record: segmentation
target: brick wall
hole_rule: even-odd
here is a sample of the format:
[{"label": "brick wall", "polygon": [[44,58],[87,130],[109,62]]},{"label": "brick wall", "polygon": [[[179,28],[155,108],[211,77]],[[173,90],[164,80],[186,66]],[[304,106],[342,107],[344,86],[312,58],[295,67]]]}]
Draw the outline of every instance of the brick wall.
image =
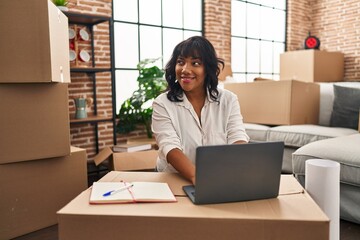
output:
[{"label": "brick wall", "polygon": [[292,51],[297,50],[304,49],[304,41],[308,34],[311,29],[311,10],[310,5],[308,0],[301,0],[297,1],[293,0],[288,0],[287,24],[287,51]]},{"label": "brick wall", "polygon": [[211,41],[215,48],[219,57],[224,59],[227,66],[231,66],[231,0],[204,0],[204,36],[210,41]]},{"label": "brick wall", "polygon": [[[345,55],[345,81],[360,80],[360,43],[359,39],[360,27],[360,2],[356,0],[325,0],[321,1],[309,0],[288,0],[287,45],[287,50],[294,50],[303,49],[304,40],[310,31],[321,39],[321,50],[334,51],[342,51]],[[231,0],[204,0],[204,34],[213,44],[219,56],[225,60],[226,65],[231,65]],[[95,145],[94,128],[90,124],[71,125],[71,140],[73,145],[87,149],[88,157],[90,161],[95,154]],[[71,11],[111,15],[111,0],[70,0],[68,6]],[[109,74],[97,74],[98,94],[98,112],[107,116],[111,116],[111,79]],[[98,66],[109,66],[109,46],[108,27],[105,23],[95,28],[96,58]],[[72,82],[69,87],[70,99],[79,96],[92,97],[92,82],[86,74],[72,73]],[[102,123],[98,125],[100,149],[108,145],[112,145],[112,123]],[[144,129],[140,128],[127,136],[118,136],[118,141],[133,137],[145,136]],[[74,115],[74,103],[69,99],[70,112]]]},{"label": "brick wall", "polygon": [[300,0],[298,1],[292,0],[288,2],[288,19],[287,50],[292,50],[303,49],[304,40],[309,31],[320,39],[321,42],[320,49],[328,51],[339,51],[345,54],[345,72],[344,81],[360,81],[360,43],[359,39],[360,31],[360,2],[357,0],[349,0],[345,1],[339,0],[324,0],[320,1],[310,0]]}]

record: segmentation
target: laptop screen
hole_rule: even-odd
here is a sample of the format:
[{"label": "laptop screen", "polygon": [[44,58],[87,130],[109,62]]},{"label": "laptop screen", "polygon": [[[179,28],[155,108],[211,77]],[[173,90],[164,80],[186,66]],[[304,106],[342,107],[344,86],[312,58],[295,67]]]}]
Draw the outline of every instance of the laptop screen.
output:
[{"label": "laptop screen", "polygon": [[199,204],[228,202],[252,200],[276,197],[278,196],[284,147],[284,142],[263,142],[261,143],[238,144],[230,145],[224,145],[202,146],[197,148],[196,155],[196,172],[195,203]]}]

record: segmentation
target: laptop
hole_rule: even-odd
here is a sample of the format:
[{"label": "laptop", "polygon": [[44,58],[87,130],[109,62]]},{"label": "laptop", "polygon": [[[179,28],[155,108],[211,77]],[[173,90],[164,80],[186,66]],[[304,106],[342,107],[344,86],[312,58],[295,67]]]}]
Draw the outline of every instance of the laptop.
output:
[{"label": "laptop", "polygon": [[253,142],[255,143],[241,144],[223,145],[201,146],[196,149],[196,184],[182,187],[184,191],[194,204],[207,204],[231,202],[245,201],[263,199],[274,198],[278,197],[282,165],[284,146],[284,142]]}]

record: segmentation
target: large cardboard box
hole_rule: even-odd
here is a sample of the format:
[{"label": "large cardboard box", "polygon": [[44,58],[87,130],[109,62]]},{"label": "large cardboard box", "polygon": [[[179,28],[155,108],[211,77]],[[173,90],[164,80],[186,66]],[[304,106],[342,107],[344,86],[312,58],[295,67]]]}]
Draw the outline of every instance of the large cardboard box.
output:
[{"label": "large cardboard box", "polygon": [[140,239],[158,240],[165,239],[187,239],[192,240],[205,239],[209,240],[216,239],[244,239],[261,240],[270,239],[285,240],[306,240],[329,240],[329,219],[316,204],[309,195],[291,175],[285,175],[281,177],[280,195],[276,198],[271,199],[221,204],[195,205],[185,196],[181,186],[192,184],[176,174],[165,173],[111,172],[99,181],[154,181],[167,182],[177,199],[177,203],[152,203],[89,205],[90,189],[86,190],[58,212],[59,226],[59,240],[86,239],[105,239],[109,240],[116,239]]},{"label": "large cardboard box", "polygon": [[291,51],[280,54],[280,78],[281,80],[285,79],[298,80],[309,82],[332,82],[343,81],[344,75],[344,57],[343,53],[339,52],[331,52],[309,49],[311,50],[307,50]]},{"label": "large cardboard box", "polygon": [[[154,171],[156,165],[158,154],[158,150],[153,150],[134,152],[113,152],[111,147],[106,147],[100,151],[98,155],[95,156],[94,161],[97,166],[103,163],[106,164],[107,162],[109,170],[126,171]],[[104,161],[109,160],[106,162]]]},{"label": "large cardboard box", "polygon": [[57,224],[57,219],[56,212],[64,206],[75,197],[87,188],[87,177],[86,150],[78,148],[72,147],[70,155],[64,157],[44,159],[33,161],[22,162],[0,165],[0,239],[9,239],[41,229],[52,225]]},{"label": "large cardboard box", "polygon": [[70,132],[68,108],[68,84],[61,83],[45,84],[34,83],[28,84],[16,84],[0,84],[0,94],[1,98],[0,105],[0,164],[54,157],[67,156],[70,152]]},{"label": "large cardboard box", "polygon": [[133,143],[143,143],[150,144],[152,145],[152,149],[158,150],[159,148],[157,144],[156,139],[154,138],[140,137],[142,138],[128,138],[126,142],[130,144]]},{"label": "large cardboard box", "polygon": [[19,82],[70,82],[69,44],[68,23],[67,17],[49,0],[35,0],[29,1],[15,0],[9,1],[0,1],[0,51],[1,55],[0,62],[0,83]]},{"label": "large cardboard box", "polygon": [[292,80],[282,81],[260,81],[245,83],[232,83],[224,84],[225,88],[237,94],[241,109],[241,112],[246,123],[255,123],[271,125],[282,125],[305,124],[317,124],[318,122],[320,89],[318,84]]}]

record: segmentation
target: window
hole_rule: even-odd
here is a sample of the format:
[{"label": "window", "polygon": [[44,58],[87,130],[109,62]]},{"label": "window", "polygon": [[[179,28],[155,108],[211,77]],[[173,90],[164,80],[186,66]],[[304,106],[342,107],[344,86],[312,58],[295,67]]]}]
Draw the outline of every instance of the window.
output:
[{"label": "window", "polygon": [[245,1],[239,0],[232,0],[231,19],[232,17],[231,36],[231,62],[234,80],[238,82],[246,82],[253,81],[254,77],[259,77],[273,79],[279,79],[279,70],[280,54],[285,51],[286,15],[286,0],[249,0]]},{"label": "window", "polygon": [[175,45],[191,36],[202,35],[203,17],[203,0],[113,0],[114,40],[115,70],[116,92],[116,107],[118,112],[123,102],[132,95],[133,91],[137,89],[137,83],[138,71],[136,68],[138,62],[147,58],[156,58],[163,57],[155,64],[162,69],[169,59]]}]

